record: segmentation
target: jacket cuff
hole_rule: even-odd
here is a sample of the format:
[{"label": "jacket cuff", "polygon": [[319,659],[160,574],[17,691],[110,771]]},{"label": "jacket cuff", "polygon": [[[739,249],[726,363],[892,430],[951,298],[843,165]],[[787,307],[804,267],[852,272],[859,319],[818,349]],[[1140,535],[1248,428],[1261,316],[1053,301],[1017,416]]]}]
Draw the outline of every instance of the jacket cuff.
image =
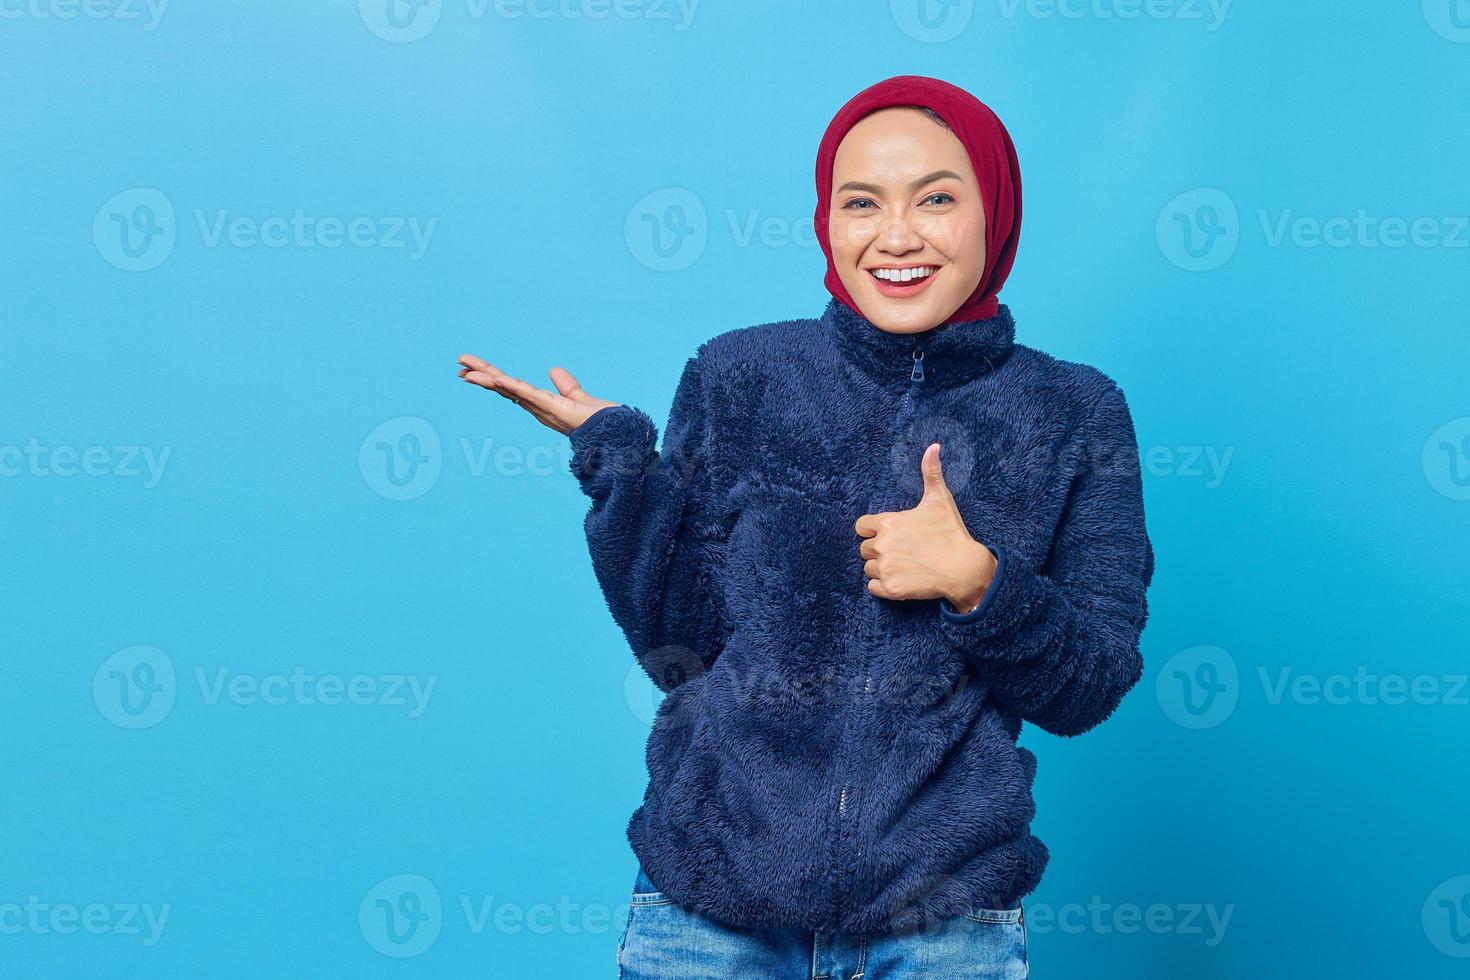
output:
[{"label": "jacket cuff", "polygon": [[999,545],[986,545],[996,559],[997,565],[990,583],[976,608],[965,613],[958,612],[946,596],[940,598],[940,610],[945,620],[951,623],[966,625],[980,622],[997,594],[1004,578],[1005,564],[1005,548]]},{"label": "jacket cuff", "polygon": [[628,404],[602,407],[568,433],[572,453],[568,467],[586,494],[594,498],[607,495],[620,475],[641,473],[649,454],[653,454],[657,433],[656,426],[650,417],[635,407]]},{"label": "jacket cuff", "polygon": [[975,647],[975,641],[1007,635],[1018,629],[1030,614],[1039,598],[1035,576],[1008,558],[1003,545],[988,546],[997,557],[997,570],[978,608],[962,614],[945,597],[939,600],[941,629],[954,644],[972,653],[985,653]]}]

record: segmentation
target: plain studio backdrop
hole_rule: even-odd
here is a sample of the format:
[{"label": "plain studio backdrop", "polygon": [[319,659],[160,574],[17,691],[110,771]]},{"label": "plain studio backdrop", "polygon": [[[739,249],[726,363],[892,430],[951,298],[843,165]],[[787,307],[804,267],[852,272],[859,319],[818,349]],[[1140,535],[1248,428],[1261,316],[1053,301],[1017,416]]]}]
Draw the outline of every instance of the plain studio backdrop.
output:
[{"label": "plain studio backdrop", "polygon": [[643,0],[199,2],[0,0],[0,244],[7,296],[0,314],[0,516],[4,642],[0,671],[0,975],[19,977],[610,977],[635,867],[623,830],[645,787],[643,748],[655,702],[593,580],[565,439],[454,375],[456,355],[471,350],[538,384],[560,362],[596,394],[642,407],[662,425],[682,365],[701,340],[736,326],[819,314],[827,298],[811,223],[813,158],[825,122],[859,88],[896,73],[932,74],[974,91],[1013,132],[1025,177],[1025,223],[1007,301],[1021,341],[1116,377],[1136,419],[1156,566],[1141,682],[1103,727],[1068,742],[1027,727],[1021,742],[1040,757],[1035,828],[1053,858],[1026,911],[1037,977],[1461,977],[1470,951],[1466,541],[1470,541],[1469,196],[1470,7],[1455,0],[1377,4],[1089,0],[766,2]]}]

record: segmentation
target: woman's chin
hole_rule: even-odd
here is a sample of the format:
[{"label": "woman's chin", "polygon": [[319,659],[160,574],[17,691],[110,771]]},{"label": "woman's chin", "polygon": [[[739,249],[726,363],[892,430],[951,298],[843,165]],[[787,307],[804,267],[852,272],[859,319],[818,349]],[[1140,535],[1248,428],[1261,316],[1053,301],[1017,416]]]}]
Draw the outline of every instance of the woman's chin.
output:
[{"label": "woman's chin", "polygon": [[915,333],[924,331],[939,324],[938,310],[932,298],[925,296],[916,296],[912,298],[896,298],[883,295],[874,290],[862,300],[869,321],[885,331],[897,333]]}]

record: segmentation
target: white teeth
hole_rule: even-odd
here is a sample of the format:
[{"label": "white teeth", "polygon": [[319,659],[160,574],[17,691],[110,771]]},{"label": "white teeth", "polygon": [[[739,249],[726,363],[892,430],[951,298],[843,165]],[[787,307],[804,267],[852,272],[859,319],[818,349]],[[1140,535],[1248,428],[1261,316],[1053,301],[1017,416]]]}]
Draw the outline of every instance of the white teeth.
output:
[{"label": "white teeth", "polygon": [[903,284],[922,279],[932,274],[936,271],[934,267],[911,267],[899,270],[895,269],[875,269],[870,271],[877,279]]}]

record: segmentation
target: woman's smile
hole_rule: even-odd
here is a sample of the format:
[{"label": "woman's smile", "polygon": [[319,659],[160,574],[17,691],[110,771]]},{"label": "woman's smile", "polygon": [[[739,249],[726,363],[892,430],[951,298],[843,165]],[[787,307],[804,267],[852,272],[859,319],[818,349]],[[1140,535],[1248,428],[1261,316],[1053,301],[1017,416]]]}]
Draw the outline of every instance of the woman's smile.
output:
[{"label": "woman's smile", "polygon": [[879,292],[888,297],[903,298],[912,296],[922,291],[936,276],[939,271],[939,266],[908,266],[886,265],[873,267],[867,270]]}]

